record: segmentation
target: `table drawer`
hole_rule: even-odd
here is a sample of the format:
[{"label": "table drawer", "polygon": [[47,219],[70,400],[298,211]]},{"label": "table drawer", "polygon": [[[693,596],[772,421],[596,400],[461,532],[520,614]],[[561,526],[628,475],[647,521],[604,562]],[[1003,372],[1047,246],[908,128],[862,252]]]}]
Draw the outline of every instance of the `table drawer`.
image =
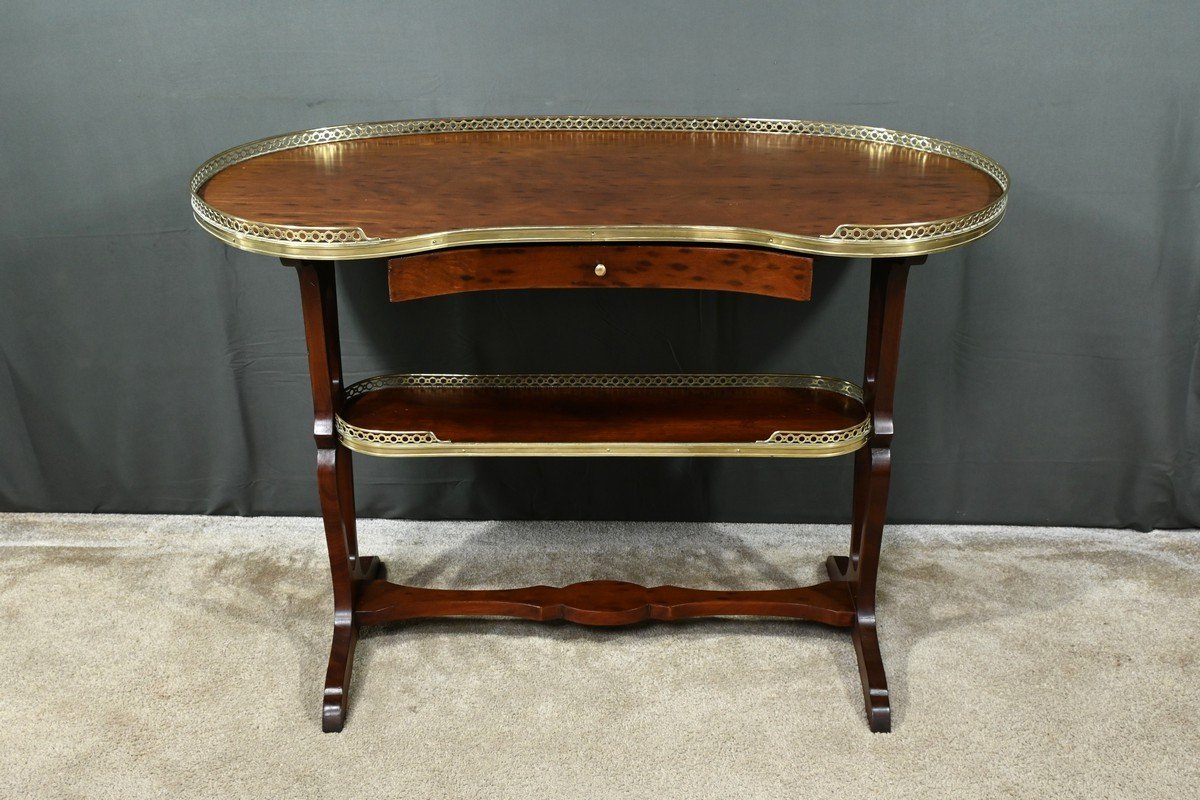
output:
[{"label": "table drawer", "polygon": [[812,258],[763,249],[698,246],[583,244],[579,245],[497,245],[440,250],[393,258],[388,263],[389,298],[394,302],[473,291],[539,288],[654,288],[715,290],[755,294],[802,301],[811,298]]}]

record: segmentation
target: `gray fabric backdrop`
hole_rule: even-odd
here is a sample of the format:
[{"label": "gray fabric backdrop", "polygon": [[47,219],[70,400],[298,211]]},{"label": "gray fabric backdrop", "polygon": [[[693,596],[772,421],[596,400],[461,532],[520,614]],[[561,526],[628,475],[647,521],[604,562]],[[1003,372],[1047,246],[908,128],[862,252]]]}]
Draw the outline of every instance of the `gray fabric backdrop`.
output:
[{"label": "gray fabric backdrop", "polygon": [[[1014,179],[1008,218],[993,235],[964,251],[933,257],[913,274],[898,393],[892,519],[1150,527],[1200,523],[1200,429],[1198,205],[1200,190],[1200,8],[1194,0],[1158,3],[954,2],[929,3],[385,2],[220,4],[74,1],[4,4],[0,24],[0,507],[7,509],[309,514],[317,512],[306,366],[294,274],[272,260],[231,250],[199,230],[190,217],[185,183],[191,170],[213,152],[265,135],[342,122],[448,115],[596,113],[725,115],[827,119],[919,131],[979,148],[1005,164]],[[862,263],[818,265],[814,304],[722,295],[590,292],[464,296],[390,307],[379,267],[357,262],[343,270],[344,357],[350,379],[381,371],[800,370],[860,377],[866,276]],[[359,460],[361,513],[421,517],[520,517],[845,520],[849,503],[849,459],[809,462],[742,460]]]}]

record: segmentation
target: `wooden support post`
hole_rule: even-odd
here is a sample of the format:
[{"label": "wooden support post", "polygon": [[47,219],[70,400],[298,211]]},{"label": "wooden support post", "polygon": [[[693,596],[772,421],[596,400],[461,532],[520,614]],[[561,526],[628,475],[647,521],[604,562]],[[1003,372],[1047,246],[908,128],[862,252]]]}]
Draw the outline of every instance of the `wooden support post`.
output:
[{"label": "wooden support post", "polygon": [[335,417],[340,408],[343,388],[334,262],[284,259],[284,264],[295,268],[299,278],[314,408],[314,436],[317,446],[317,481],[330,563],[334,604],[334,628],[322,704],[322,725],[325,732],[339,732],[344,725],[354,653],[359,627],[354,605],[361,585],[379,573],[383,567],[376,558],[360,559],[357,545],[351,452],[339,443],[335,427]]},{"label": "wooden support post", "polygon": [[875,260],[871,266],[870,292],[865,353],[864,400],[872,421],[872,433],[865,447],[855,453],[852,526],[849,557],[830,556],[827,565],[830,577],[849,582],[855,606],[855,616],[851,631],[858,660],[868,722],[873,732],[888,732],[891,727],[890,696],[877,637],[875,602],[881,540],[886,512],[891,466],[891,442],[894,431],[893,407],[906,283],[909,267],[924,262],[924,257]]}]

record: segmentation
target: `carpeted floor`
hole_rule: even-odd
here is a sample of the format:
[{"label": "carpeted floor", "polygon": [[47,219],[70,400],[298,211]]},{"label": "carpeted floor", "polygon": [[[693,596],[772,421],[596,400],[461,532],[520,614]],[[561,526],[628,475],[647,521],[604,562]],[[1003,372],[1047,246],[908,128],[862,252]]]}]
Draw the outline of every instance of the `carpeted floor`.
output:
[{"label": "carpeted floor", "polygon": [[[359,646],[350,717],[342,735],[321,735],[317,707],[331,627],[323,539],[318,520],[0,514],[0,665],[0,796],[16,798],[610,798],[1049,798],[1174,798],[1200,795],[1200,728],[1197,724],[1200,533],[896,525],[888,530],[881,581],[880,634],[896,702],[894,733],[872,735],[865,725],[853,648],[845,632],[798,622],[718,620],[611,630],[507,621],[421,621],[368,633]],[[846,530],[836,526],[604,523],[444,523],[366,521],[361,534],[364,552],[384,556],[393,580],[426,585],[476,587],[612,578],[716,587],[771,587],[820,580],[823,556],[845,548]]]}]

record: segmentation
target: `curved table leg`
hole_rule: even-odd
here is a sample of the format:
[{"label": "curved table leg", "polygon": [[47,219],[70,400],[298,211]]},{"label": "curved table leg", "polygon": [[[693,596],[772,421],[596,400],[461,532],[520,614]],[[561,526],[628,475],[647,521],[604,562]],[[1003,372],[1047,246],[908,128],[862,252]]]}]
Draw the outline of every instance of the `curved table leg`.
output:
[{"label": "curved table leg", "polygon": [[353,514],[353,495],[346,491],[346,482],[339,479],[339,474],[349,471],[350,452],[340,446],[318,449],[318,484],[330,563],[334,604],[334,630],[322,704],[323,730],[327,732],[340,731],[344,723],[348,690],[358,629],[354,614],[354,555],[346,521],[347,513]]},{"label": "curved table leg", "polygon": [[360,625],[354,607],[365,585],[385,574],[383,563],[377,558],[358,556],[355,529],[355,515],[350,451],[339,445],[334,448],[323,448],[318,451],[318,482],[330,561],[334,600],[334,629],[322,701],[322,727],[325,732],[338,732],[344,726],[354,654]]},{"label": "curved table leg", "polygon": [[872,435],[866,446],[855,453],[852,527],[849,557],[831,556],[826,563],[831,579],[848,582],[854,599],[855,617],[851,630],[857,656],[866,712],[870,728],[873,732],[888,732],[891,728],[890,696],[878,641],[876,622],[876,588],[882,535],[886,513],[891,468],[890,447],[894,429],[892,408],[898,361],[905,289],[909,266],[924,262],[924,257],[879,260],[872,263],[864,380],[864,400],[873,422]]},{"label": "curved table leg", "polygon": [[325,732],[340,731],[344,725],[353,658],[359,626],[355,611],[355,603],[364,585],[382,572],[382,564],[375,558],[360,558],[358,553],[351,453],[337,439],[334,421],[342,401],[342,372],[334,268],[332,262],[283,259],[284,264],[295,268],[299,279],[314,408],[314,436],[317,446],[317,480],[330,564],[334,603],[334,628],[322,703],[322,725]]},{"label": "curved table leg", "polygon": [[[857,658],[866,714],[870,730],[877,733],[891,732],[890,695],[877,634],[875,613],[866,614],[858,610],[851,628],[851,634]],[[827,570],[832,580],[847,580],[846,575],[849,559],[843,556],[830,556],[827,561]]]},{"label": "curved table leg", "polygon": [[850,581],[856,608],[855,622],[851,630],[857,656],[868,722],[873,732],[889,732],[891,728],[890,697],[876,630],[875,590],[890,477],[890,449],[885,447],[864,448],[856,464],[856,483],[860,481],[866,486],[855,493],[862,505],[854,515],[859,526],[857,540],[858,550],[848,559],[831,559],[828,565],[831,577],[837,568],[841,578]]}]

